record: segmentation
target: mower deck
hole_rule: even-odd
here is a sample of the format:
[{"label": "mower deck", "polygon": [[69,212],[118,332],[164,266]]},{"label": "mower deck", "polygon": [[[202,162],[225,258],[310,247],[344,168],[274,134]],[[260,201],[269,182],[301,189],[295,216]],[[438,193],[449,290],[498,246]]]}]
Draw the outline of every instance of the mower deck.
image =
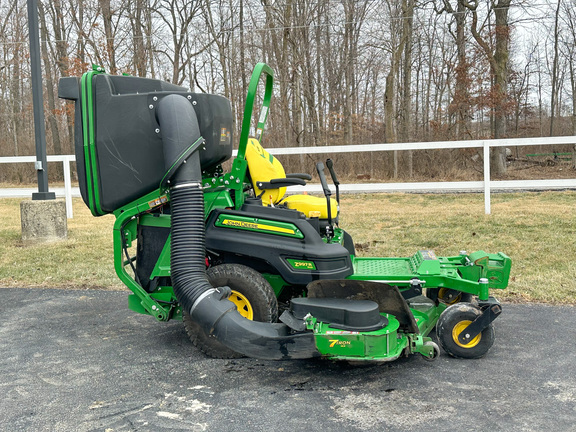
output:
[{"label": "mower deck", "polygon": [[371,361],[386,362],[394,360],[404,354],[413,354],[418,353],[427,359],[434,359],[438,353],[438,347],[428,335],[436,325],[440,315],[446,307],[442,304],[438,305],[433,301],[424,296],[418,296],[407,302],[417,327],[417,331],[407,331],[406,325],[400,322],[394,314],[381,312],[380,315],[385,325],[376,330],[344,329],[340,326],[325,322],[320,318],[310,315],[306,320],[307,328],[314,332],[317,347],[320,352],[328,358],[336,360],[359,361]]}]

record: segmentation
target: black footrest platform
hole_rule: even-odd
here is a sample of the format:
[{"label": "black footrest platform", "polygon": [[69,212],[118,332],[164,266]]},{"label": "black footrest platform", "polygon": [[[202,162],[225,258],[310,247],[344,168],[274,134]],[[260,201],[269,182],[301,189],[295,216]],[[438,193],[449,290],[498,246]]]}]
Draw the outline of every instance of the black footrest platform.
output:
[{"label": "black footrest platform", "polygon": [[383,328],[388,324],[388,320],[379,314],[379,307],[377,303],[369,300],[355,300],[328,298],[296,298],[291,300],[290,310],[295,318],[303,320],[309,314],[321,322],[325,323],[329,323],[331,327],[344,330],[357,331],[374,331]]}]

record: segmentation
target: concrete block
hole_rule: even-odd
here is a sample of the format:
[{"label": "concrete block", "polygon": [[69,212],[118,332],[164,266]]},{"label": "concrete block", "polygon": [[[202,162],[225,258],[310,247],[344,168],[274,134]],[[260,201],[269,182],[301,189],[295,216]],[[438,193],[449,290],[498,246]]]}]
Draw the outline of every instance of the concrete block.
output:
[{"label": "concrete block", "polygon": [[66,206],[64,198],[54,200],[25,200],[20,203],[22,235],[22,241],[26,243],[49,242],[63,240],[67,238],[67,223]]}]

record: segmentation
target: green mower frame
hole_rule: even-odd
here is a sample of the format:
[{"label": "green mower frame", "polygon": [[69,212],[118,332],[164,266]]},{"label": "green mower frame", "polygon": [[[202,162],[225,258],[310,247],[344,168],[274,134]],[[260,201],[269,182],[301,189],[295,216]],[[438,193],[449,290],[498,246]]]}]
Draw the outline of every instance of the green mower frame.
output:
[{"label": "green mower frame", "polygon": [[[221,163],[228,158],[225,147],[232,145],[231,122],[211,125],[212,113],[227,113],[220,99],[205,99],[165,83],[142,84],[143,90],[120,91],[124,77],[111,78],[98,66],[80,78],[64,78],[60,85],[60,97],[76,101],[76,150],[80,176],[84,179],[83,198],[95,216],[113,212],[116,218],[113,231],[115,272],[130,290],[129,309],[150,315],[159,321],[183,320],[192,341],[204,352],[214,357],[236,357],[242,355],[215,338],[211,328],[199,326],[183,306],[172,285],[171,247],[172,225],[170,179],[190,154],[222,146],[202,173],[206,245],[205,262],[209,280],[216,286],[229,286],[231,291],[230,299],[243,317],[256,321],[273,322],[278,321],[278,304],[283,312],[280,318],[285,333],[291,335],[312,335],[318,355],[328,358],[352,361],[391,361],[403,355],[418,353],[427,359],[436,359],[441,351],[429,335],[435,328],[441,347],[450,355],[460,358],[478,358],[487,353],[494,340],[493,321],[502,311],[500,303],[490,293],[490,289],[506,289],[512,261],[504,253],[464,252],[452,257],[437,257],[433,251],[422,250],[407,258],[369,258],[356,256],[351,236],[336,224],[337,215],[330,215],[331,192],[324,173],[324,164],[318,163],[317,168],[327,202],[328,216],[326,220],[306,217],[296,210],[263,206],[254,193],[246,158],[246,149],[260,82],[264,81],[264,90],[255,131],[256,140],[262,140],[273,90],[273,70],[264,63],[255,66],[249,86],[238,149],[228,172],[224,172]],[[194,141],[166,172],[162,171],[156,186],[143,186],[131,180],[120,180],[128,192],[120,197],[106,191],[109,174],[103,173],[114,162],[102,159],[114,147],[114,157],[129,165],[114,141],[98,130],[100,122],[114,123],[115,118],[106,118],[108,107],[121,102],[124,94],[132,95],[126,106],[141,105],[140,119],[148,109],[152,116],[144,136],[151,140],[150,150],[164,130],[155,123],[154,110],[165,93],[178,94],[190,101],[210,139]],[[339,185],[332,163],[329,159],[327,165],[339,199]],[[137,162],[149,169],[149,159],[143,149]],[[303,184],[286,178],[281,184]],[[111,96],[100,96],[110,88]]]}]

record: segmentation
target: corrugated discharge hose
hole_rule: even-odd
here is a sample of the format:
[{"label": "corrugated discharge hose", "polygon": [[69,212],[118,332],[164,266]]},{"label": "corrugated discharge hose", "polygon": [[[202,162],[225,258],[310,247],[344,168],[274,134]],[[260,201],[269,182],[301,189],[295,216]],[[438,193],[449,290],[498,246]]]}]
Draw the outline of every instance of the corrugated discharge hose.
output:
[{"label": "corrugated discharge hose", "polygon": [[229,287],[213,288],[207,280],[205,270],[205,235],[204,202],[199,151],[202,140],[195,111],[190,102],[184,96],[173,94],[162,98],[158,103],[157,118],[162,134],[166,171],[166,183],[170,185],[171,217],[171,274],[174,292],[181,305],[206,332],[233,350],[250,357],[265,359],[298,359],[321,356],[315,347],[314,337],[311,332],[293,334],[285,324],[260,323],[248,320],[239,314],[235,305],[227,299],[230,293]]}]

